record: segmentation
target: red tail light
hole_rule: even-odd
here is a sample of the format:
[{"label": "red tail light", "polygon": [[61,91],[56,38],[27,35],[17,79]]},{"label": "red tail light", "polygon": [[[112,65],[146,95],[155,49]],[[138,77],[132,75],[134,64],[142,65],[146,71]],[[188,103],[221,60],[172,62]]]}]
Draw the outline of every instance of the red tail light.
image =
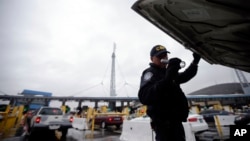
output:
[{"label": "red tail light", "polygon": [[188,118],[188,121],[191,122],[195,122],[199,119],[195,118]]},{"label": "red tail light", "polygon": [[73,118],[72,115],[69,119],[70,122],[73,122]]},{"label": "red tail light", "polygon": [[40,123],[41,119],[41,117],[36,117],[35,122],[36,123]]},{"label": "red tail light", "polygon": [[112,121],[112,118],[108,118],[108,121]]}]

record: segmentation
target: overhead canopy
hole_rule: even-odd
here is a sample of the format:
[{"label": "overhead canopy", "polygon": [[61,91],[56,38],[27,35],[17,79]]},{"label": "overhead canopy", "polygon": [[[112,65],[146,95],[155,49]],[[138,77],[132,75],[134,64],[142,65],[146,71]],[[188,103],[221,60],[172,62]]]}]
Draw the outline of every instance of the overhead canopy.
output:
[{"label": "overhead canopy", "polygon": [[135,2],[132,8],[134,10],[143,17],[156,26],[161,30],[183,45],[186,48],[201,55],[204,60],[211,64],[218,64],[238,69],[243,71],[250,72],[250,1],[246,0],[208,0],[204,1],[198,0],[140,0]]}]

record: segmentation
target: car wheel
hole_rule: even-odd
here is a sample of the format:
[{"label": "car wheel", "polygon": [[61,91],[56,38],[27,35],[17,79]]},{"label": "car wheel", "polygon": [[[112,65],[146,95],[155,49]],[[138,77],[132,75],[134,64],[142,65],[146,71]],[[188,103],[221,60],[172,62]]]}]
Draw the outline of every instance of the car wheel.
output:
[{"label": "car wheel", "polygon": [[120,125],[121,127],[120,123],[119,125],[116,125],[116,129],[120,129]]},{"label": "car wheel", "polygon": [[22,135],[24,131],[22,126],[20,126],[16,131],[15,136],[21,136]]},{"label": "car wheel", "polygon": [[68,130],[69,129],[64,129],[63,128],[62,133],[61,141],[65,141],[66,139],[67,134]]},{"label": "car wheel", "polygon": [[28,141],[32,141],[36,139],[36,132],[34,132],[31,128],[31,132],[30,130],[28,137]]},{"label": "car wheel", "polygon": [[106,128],[106,124],[103,120],[101,123],[101,127],[102,129]]}]

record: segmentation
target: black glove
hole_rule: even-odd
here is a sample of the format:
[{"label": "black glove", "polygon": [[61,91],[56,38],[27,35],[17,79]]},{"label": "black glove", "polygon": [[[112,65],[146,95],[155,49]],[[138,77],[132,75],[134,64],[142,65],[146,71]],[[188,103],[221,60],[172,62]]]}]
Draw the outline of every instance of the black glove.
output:
[{"label": "black glove", "polygon": [[193,63],[197,65],[199,63],[200,59],[201,58],[199,54],[195,53],[193,53],[193,59],[194,57],[193,62]]},{"label": "black glove", "polygon": [[178,75],[178,72],[181,67],[180,66],[181,60],[178,58],[173,58],[169,59],[168,65],[166,71],[165,80],[167,81],[171,81],[172,83],[172,80],[176,79]]},{"label": "black glove", "polygon": [[169,59],[168,67],[172,67],[178,69],[178,71],[181,67],[180,66],[181,60],[178,58],[173,58]]}]

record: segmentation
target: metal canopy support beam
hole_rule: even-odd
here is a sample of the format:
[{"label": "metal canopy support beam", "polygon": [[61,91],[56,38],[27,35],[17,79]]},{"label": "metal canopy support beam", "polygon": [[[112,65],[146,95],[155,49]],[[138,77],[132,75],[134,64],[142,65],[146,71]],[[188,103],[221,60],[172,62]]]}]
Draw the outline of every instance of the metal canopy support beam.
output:
[{"label": "metal canopy support beam", "polygon": [[250,94],[250,86],[247,80],[242,71],[235,69],[236,74],[239,80],[241,86],[244,93],[245,94]]},{"label": "metal canopy support beam", "polygon": [[[110,103],[114,103],[114,106],[116,101],[124,102],[127,101],[136,103],[138,102],[139,103],[138,97],[69,97],[51,97],[35,97],[25,96],[7,95],[0,95],[0,99],[2,100],[17,101],[22,101],[22,103],[28,104],[34,100],[49,100],[47,101],[57,100],[66,102],[67,101],[77,101],[75,102],[82,101],[87,101],[96,102],[96,103],[100,101]],[[240,101],[241,102],[248,102],[244,104],[249,104],[250,98],[250,94],[227,94],[229,95],[211,96],[187,96],[187,99],[190,101],[198,102],[211,101],[216,101],[214,100],[221,101],[231,101],[234,103],[235,101],[238,105]],[[243,99],[244,99],[244,101],[240,100]]]},{"label": "metal canopy support beam", "polygon": [[82,107],[81,104],[82,106],[82,101],[79,101],[78,103],[78,107]]},{"label": "metal canopy support beam", "polygon": [[98,107],[98,101],[95,101],[95,107],[93,108],[97,109]]}]

